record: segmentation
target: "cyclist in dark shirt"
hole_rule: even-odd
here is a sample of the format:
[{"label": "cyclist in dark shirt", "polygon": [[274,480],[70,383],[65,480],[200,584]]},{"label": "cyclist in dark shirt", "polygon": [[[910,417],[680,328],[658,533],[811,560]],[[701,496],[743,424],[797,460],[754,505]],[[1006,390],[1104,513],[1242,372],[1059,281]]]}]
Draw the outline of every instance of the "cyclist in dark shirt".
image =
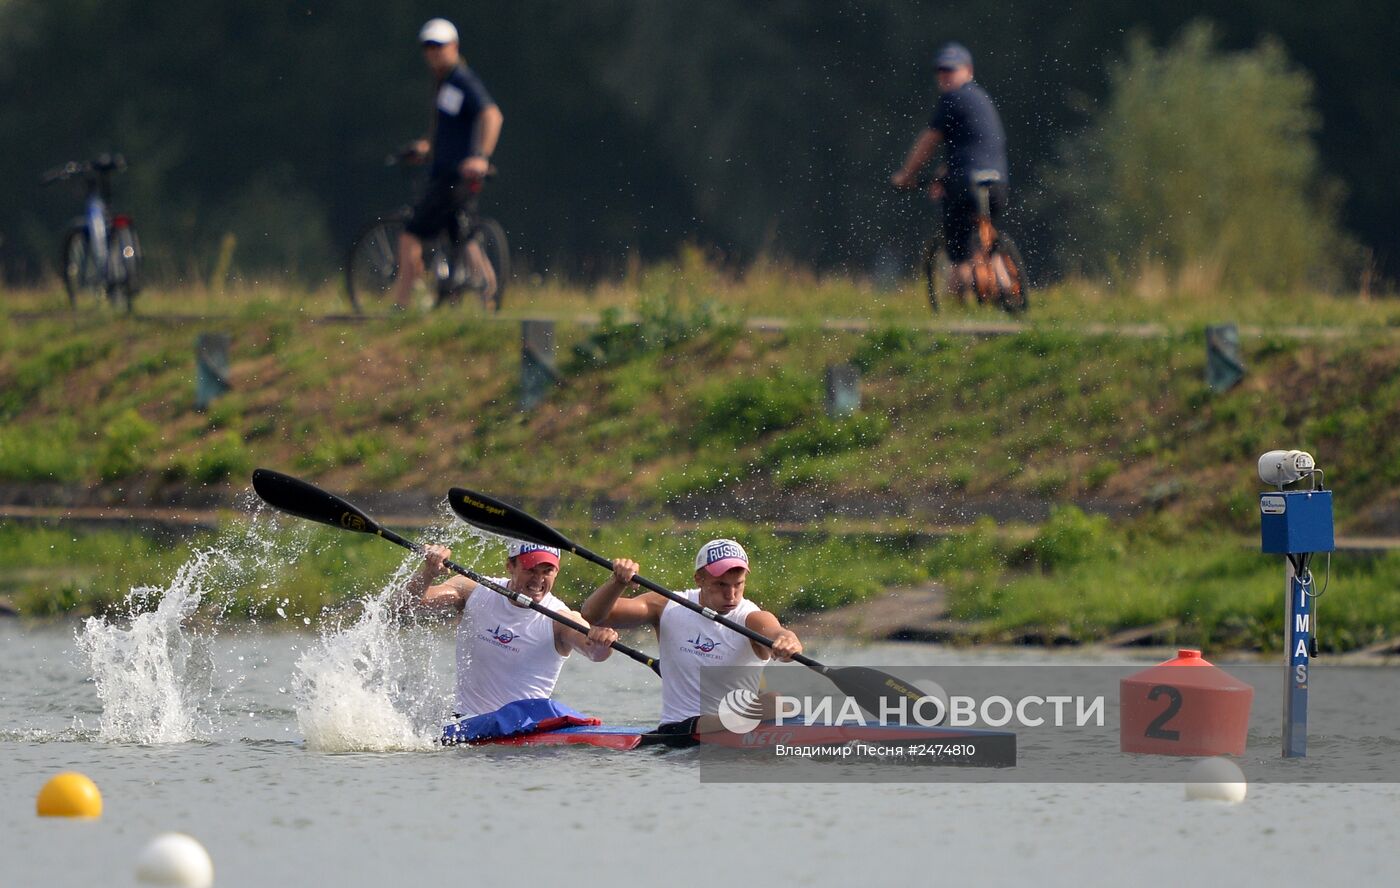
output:
[{"label": "cyclist in dark shirt", "polygon": [[[400,308],[408,308],[410,290],[422,271],[422,242],[455,224],[456,211],[471,195],[467,181],[480,179],[490,170],[489,158],[495,149],[504,117],[478,78],[460,57],[457,28],[444,19],[432,19],[422,27],[419,36],[426,62],[435,79],[435,109],[431,137],[415,143],[414,149],[420,158],[431,158],[429,184],[422,198],[415,207],[400,242],[400,272],[394,286],[394,304]],[[484,296],[493,299],[497,287],[494,272],[478,244],[468,244],[467,257],[474,270],[485,282]]]},{"label": "cyclist in dark shirt", "polygon": [[942,198],[944,240],[953,266],[950,287],[954,293],[972,288],[971,250],[976,230],[977,209],[973,181],[974,173],[994,172],[998,177],[988,193],[994,221],[1006,204],[1008,193],[1006,138],[1000,119],[989,95],[974,81],[971,52],[959,44],[951,43],[941,48],[936,58],[940,96],[928,125],[909,151],[902,168],[890,178],[898,188],[915,188],[920,170],[931,160],[940,144],[947,144],[947,160],[930,189],[931,197]]}]

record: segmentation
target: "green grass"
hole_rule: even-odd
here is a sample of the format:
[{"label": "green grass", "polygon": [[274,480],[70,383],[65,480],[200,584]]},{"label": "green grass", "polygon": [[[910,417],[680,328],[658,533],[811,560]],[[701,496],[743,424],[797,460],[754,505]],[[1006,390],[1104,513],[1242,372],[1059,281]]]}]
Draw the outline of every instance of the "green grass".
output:
[{"label": "green grass", "polygon": [[[559,326],[560,351],[589,342],[607,357],[578,362],[544,404],[526,417],[517,411],[518,338],[511,326],[417,317],[339,326],[274,318],[220,321],[233,337],[232,391],[202,415],[194,411],[191,327],[115,319],[77,333],[81,347],[59,348],[69,321],[26,321],[12,327],[0,366],[8,413],[0,437],[0,482],[52,482],[152,490],[162,498],[209,486],[238,491],[254,465],[279,465],[350,490],[427,489],[461,483],[531,497],[625,496],[652,504],[738,484],[754,495],[922,500],[947,493],[1057,501],[1093,496],[1182,510],[1241,532],[1252,518],[1254,481],[1248,467],[1259,452],[1284,443],[1312,451],[1359,496],[1337,501],[1344,523],[1361,497],[1394,504],[1400,469],[1385,442],[1400,423],[1400,341],[1378,332],[1312,341],[1249,339],[1247,381],[1223,395],[1204,387],[1200,330],[1139,339],[1038,327],[988,340],[886,325],[866,333],[803,328],[764,334],[654,306],[651,317],[671,317],[668,334],[624,350],[630,326]],[[861,368],[861,412],[842,420],[827,419],[821,401],[824,368],[847,360]]]},{"label": "green grass", "polygon": [[[1040,528],[998,528],[988,520],[941,542],[902,532],[775,534],[771,528],[726,521],[709,522],[702,530],[669,530],[629,522],[594,530],[586,523],[561,522],[561,529],[603,554],[637,558],[647,576],[677,591],[693,586],[693,552],[714,535],[739,539],[749,550],[754,568],[747,596],[785,619],[873,598],[889,588],[936,580],[946,585],[951,617],[966,624],[966,641],[1004,643],[1026,635],[1054,634],[1088,644],[1125,628],[1178,620],[1171,641],[1207,649],[1277,650],[1282,636],[1281,564],[1257,551],[1256,540],[1199,533],[1162,532],[1149,522],[1115,526],[1066,506]],[[198,576],[206,613],[297,628],[341,617],[341,606],[380,592],[410,556],[396,546],[287,519],[271,524],[235,516],[219,534],[198,534],[170,546],[132,532],[81,532],[0,523],[0,586],[26,617],[98,613],[119,617],[150,607],[196,552],[218,552]],[[1338,556],[1319,607],[1319,643],[1325,652],[1345,652],[1393,637],[1400,620],[1400,552],[1380,557]],[[576,607],[606,574],[572,558],[566,562],[555,592]],[[504,557],[501,548],[468,541],[455,547],[457,560],[487,575],[499,575]],[[1326,567],[1321,560],[1315,565],[1321,585]]]},{"label": "green grass", "polygon": [[[686,501],[708,508],[707,539],[730,522],[782,570],[754,578],[762,600],[785,612],[861,599],[891,584],[934,578],[949,584],[956,613],[993,639],[1034,626],[1064,626],[1083,639],[1174,614],[1203,639],[1269,645],[1278,566],[1248,553],[1257,522],[1255,458],[1273,446],[1314,451],[1336,485],[1339,531],[1370,534],[1400,505],[1400,466],[1390,445],[1400,426],[1400,301],[1317,294],[1169,294],[1069,284],[1038,295],[1024,333],[988,338],[957,335],[947,325],[1002,316],[956,305],[931,325],[917,288],[880,291],[863,282],[761,265],[736,278],[687,256],[675,266],[644,269],[621,283],[582,290],[549,283],[517,286],[499,320],[470,307],[444,313],[326,323],[322,316],[342,310],[333,286],[309,292],[286,286],[145,292],[138,312],[180,314],[176,321],[100,314],[10,319],[10,313],[62,305],[56,290],[5,294],[0,311],[0,483],[90,489],[95,500],[138,504],[230,499],[246,489],[254,465],[279,467],[346,494],[398,492],[431,504],[451,485],[475,487],[527,505],[549,502],[580,510],[577,527],[657,563],[684,567],[701,534],[673,536],[631,526]],[[1110,526],[1058,512],[1031,549],[1003,529],[969,531],[955,547],[987,556],[958,561],[948,546],[915,547],[872,539],[779,541],[754,518],[793,499],[878,506],[915,528],[936,521],[931,505],[983,501],[1044,506],[1100,499],[1148,517]],[[28,550],[0,563],[21,566],[37,612],[108,607],[134,584],[168,581],[180,556],[136,545],[132,559],[55,565],[64,579],[43,586]],[[304,560],[315,568],[237,605],[255,615],[272,593],[310,614],[396,563],[393,550],[363,554],[343,540],[328,540]],[[528,416],[518,411],[519,317],[558,317],[557,351],[565,382]],[[1344,621],[1355,645],[1396,630],[1394,563],[1381,559],[1337,574],[1369,590],[1367,601],[1324,606],[1325,619]],[[1224,319],[1266,328],[1243,336],[1246,380],[1223,395],[1203,383],[1204,324]],[[211,330],[231,333],[233,391],[201,414],[193,410],[193,339]],[[851,417],[828,419],[822,407],[822,373],[842,361],[860,368],[862,408]],[[581,509],[599,497],[625,504],[624,525],[595,531]],[[1094,322],[1157,323],[1161,334],[1123,337],[1089,328]],[[845,317],[873,323],[865,333],[824,329],[818,322]],[[769,316],[791,319],[788,330],[760,332],[741,322]],[[1295,324],[1336,328],[1326,336],[1296,339],[1284,327]]]},{"label": "green grass", "polygon": [[[641,294],[638,326],[611,314],[602,326],[560,325],[557,334],[565,383],[528,417],[517,411],[518,333],[508,322],[480,322],[449,314],[330,325],[264,310],[216,324],[232,334],[233,390],[202,415],[193,412],[193,338],[210,324],[159,324],[123,318],[28,320],[8,326],[0,366],[6,421],[0,433],[0,482],[52,481],[129,488],[134,481],[177,499],[192,487],[241,488],[252,465],[278,465],[354,489],[436,489],[444,479],[516,493],[520,499],[620,495],[654,504],[736,484],[755,496],[924,497],[947,493],[1073,502],[1089,495],[1190,511],[1241,531],[1249,518],[1254,486],[1248,467],[1258,452],[1283,443],[1313,450],[1335,477],[1393,504],[1400,468],[1385,445],[1400,419],[1400,339],[1382,329],[1302,342],[1276,333],[1245,338],[1246,382],[1225,394],[1204,385],[1202,330],[1182,329],[1147,338],[1089,334],[1039,319],[1022,334],[984,339],[885,323],[868,332],[832,332],[806,323],[778,333],[741,329],[693,292],[713,284],[715,300],[742,294],[759,304],[777,287],[736,284],[711,275],[683,291],[671,276]],[[821,385],[826,366],[843,361],[861,368],[862,410],[839,422],[823,415]],[[1350,302],[1359,312],[1381,304]]]}]

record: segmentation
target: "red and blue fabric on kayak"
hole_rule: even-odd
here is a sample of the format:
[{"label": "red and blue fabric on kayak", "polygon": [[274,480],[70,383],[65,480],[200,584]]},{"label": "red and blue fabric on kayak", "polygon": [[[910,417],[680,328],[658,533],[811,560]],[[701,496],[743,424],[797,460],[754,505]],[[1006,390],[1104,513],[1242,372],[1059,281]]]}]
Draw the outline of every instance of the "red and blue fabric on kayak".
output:
[{"label": "red and blue fabric on kayak", "polygon": [[548,699],[526,699],[512,702],[493,712],[463,719],[458,722],[444,726],[440,743],[444,745],[471,743],[557,730],[568,727],[602,725],[601,721],[578,712],[567,706]]}]

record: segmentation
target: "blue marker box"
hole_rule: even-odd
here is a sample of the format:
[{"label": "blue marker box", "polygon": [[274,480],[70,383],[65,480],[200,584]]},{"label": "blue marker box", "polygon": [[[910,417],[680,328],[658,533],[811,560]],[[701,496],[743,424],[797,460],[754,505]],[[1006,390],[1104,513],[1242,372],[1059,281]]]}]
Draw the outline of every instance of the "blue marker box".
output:
[{"label": "blue marker box", "polygon": [[1260,499],[1262,552],[1274,554],[1291,554],[1335,551],[1332,491],[1294,491],[1262,493]]}]

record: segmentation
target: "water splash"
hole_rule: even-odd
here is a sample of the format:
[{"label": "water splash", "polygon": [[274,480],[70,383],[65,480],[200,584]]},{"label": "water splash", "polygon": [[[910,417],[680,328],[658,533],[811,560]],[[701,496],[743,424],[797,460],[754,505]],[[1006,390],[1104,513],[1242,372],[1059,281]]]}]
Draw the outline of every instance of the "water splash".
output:
[{"label": "water splash", "polygon": [[[423,676],[419,664],[430,659],[427,651],[413,651],[417,646],[394,625],[392,592],[387,590],[367,603],[360,617],[347,629],[329,633],[297,660],[293,682],[298,725],[309,749],[327,752],[418,750],[433,747],[439,727],[414,718],[410,706],[416,695],[409,693],[405,701],[405,690],[431,683],[431,675]],[[410,571],[399,571],[394,577],[406,580]]]},{"label": "water splash", "polygon": [[[445,672],[436,661],[440,650],[435,633],[403,613],[402,589],[422,562],[418,555],[408,555],[382,589],[364,598],[362,614],[347,628],[326,630],[317,644],[298,658],[293,682],[298,724],[309,749],[328,752],[423,750],[436,747],[443,718],[450,708],[450,665]],[[445,513],[443,525],[427,528],[425,538],[454,547],[454,559],[468,564],[479,558],[486,544]]]},{"label": "water splash", "polygon": [[77,646],[86,657],[102,708],[98,736],[102,741],[152,744],[176,743],[209,736],[215,731],[221,696],[214,693],[211,645],[217,633],[220,613],[216,611],[213,619],[198,629],[190,620],[211,590],[235,588],[271,579],[306,546],[307,536],[279,532],[275,522],[264,518],[260,502],[248,494],[242,505],[252,513],[250,521],[228,523],[212,546],[193,553],[166,587],[137,587],[130,591],[113,619],[98,617],[86,619],[77,634]]},{"label": "water splash", "polygon": [[153,744],[182,742],[198,737],[199,702],[210,694],[207,644],[196,644],[195,633],[184,631],[183,622],[194,613],[206,590],[201,580],[207,572],[211,553],[205,550],[185,563],[167,588],[139,587],[127,597],[128,612],[158,594],[160,600],[155,610],[136,614],[125,628],[97,616],[86,620],[77,635],[78,648],[86,655],[103,709],[98,734],[103,741]]}]

